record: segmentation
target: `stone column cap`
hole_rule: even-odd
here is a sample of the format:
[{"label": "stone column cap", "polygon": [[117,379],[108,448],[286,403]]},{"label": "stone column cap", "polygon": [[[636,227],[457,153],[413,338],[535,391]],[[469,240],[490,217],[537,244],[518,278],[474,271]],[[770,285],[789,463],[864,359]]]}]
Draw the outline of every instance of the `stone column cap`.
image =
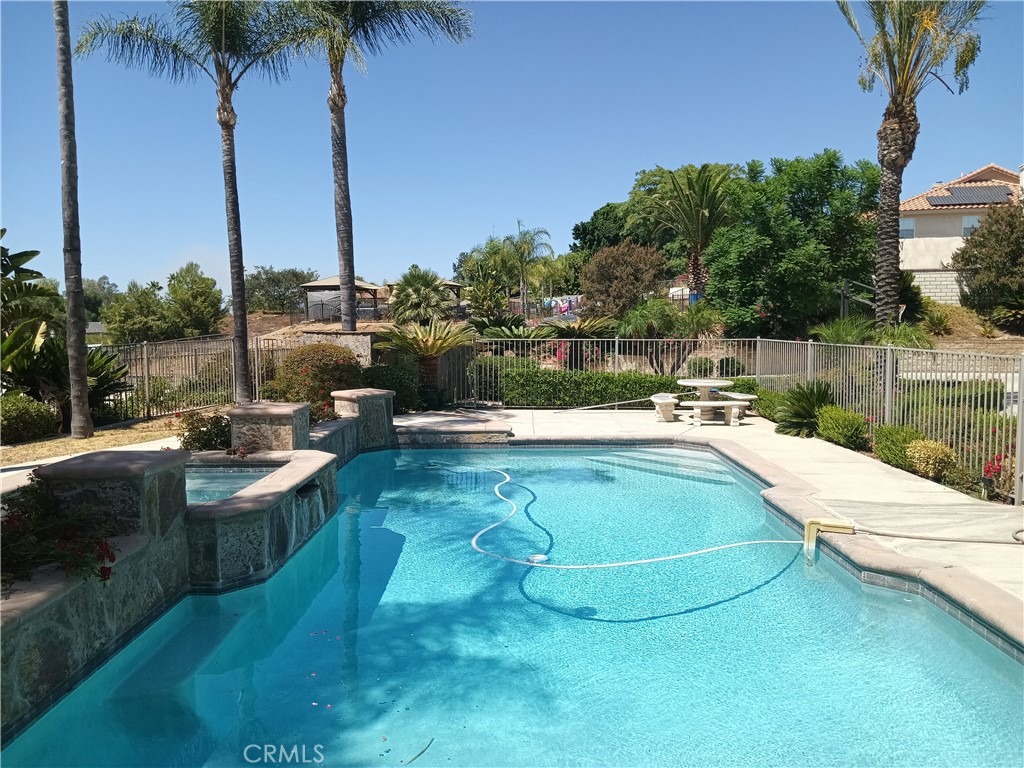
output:
[{"label": "stone column cap", "polygon": [[237,406],[226,413],[229,418],[283,418],[290,417],[296,413],[310,408],[310,403],[289,403],[267,402],[265,403],[255,403]]},{"label": "stone column cap", "polygon": [[361,388],[356,389],[333,391],[330,395],[336,400],[351,401],[355,401],[366,398],[383,397],[394,397],[397,393],[392,390],[369,388]]},{"label": "stone column cap", "polygon": [[80,480],[101,480],[123,478],[138,478],[153,474],[163,470],[184,464],[191,454],[189,451],[181,450],[136,451],[104,450],[89,453],[37,468],[34,473],[42,479],[49,481]]}]

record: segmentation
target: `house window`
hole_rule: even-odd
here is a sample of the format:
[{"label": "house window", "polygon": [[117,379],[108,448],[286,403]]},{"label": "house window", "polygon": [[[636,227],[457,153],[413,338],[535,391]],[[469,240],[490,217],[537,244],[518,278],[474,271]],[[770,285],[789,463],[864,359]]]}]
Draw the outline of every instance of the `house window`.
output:
[{"label": "house window", "polygon": [[900,239],[913,239],[915,236],[915,218],[901,218],[899,220],[899,235]]},{"label": "house window", "polygon": [[981,218],[980,215],[972,215],[968,216],[963,216],[962,223],[962,233],[965,238],[969,236],[973,231],[979,227]]}]

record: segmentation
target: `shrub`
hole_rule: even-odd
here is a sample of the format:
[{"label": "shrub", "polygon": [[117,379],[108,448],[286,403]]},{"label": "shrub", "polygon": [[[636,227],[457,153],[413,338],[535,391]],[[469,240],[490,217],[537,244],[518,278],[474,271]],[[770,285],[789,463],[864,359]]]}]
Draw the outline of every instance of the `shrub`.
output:
[{"label": "shrub", "polygon": [[687,372],[689,377],[704,378],[714,375],[715,365],[715,361],[711,358],[703,356],[693,356],[687,359]]},{"label": "shrub", "polygon": [[97,576],[104,581],[109,580],[116,557],[107,539],[117,532],[112,518],[93,507],[81,504],[60,505],[45,483],[33,475],[28,484],[3,497],[5,513],[0,524],[0,561],[3,569],[0,578],[3,593],[7,593],[14,581],[29,578],[36,567],[58,563],[65,573],[86,578]]},{"label": "shrub", "polygon": [[718,374],[723,377],[728,378],[740,377],[744,375],[746,371],[745,364],[739,359],[731,356],[722,358],[718,362]]},{"label": "shrub", "polygon": [[952,449],[933,440],[923,439],[911,441],[906,447],[905,452],[912,469],[915,473],[933,480],[939,480],[957,463],[956,456]]},{"label": "shrub", "polygon": [[[649,375],[632,372],[616,374],[578,371],[545,370],[537,368],[518,367],[507,369],[502,376],[503,403],[508,406],[547,407],[571,408],[642,399],[656,393],[678,390],[675,377]],[[637,408],[654,407],[648,400],[630,406]]]},{"label": "shrub", "polygon": [[0,437],[5,445],[36,440],[55,434],[59,427],[58,418],[49,406],[23,394],[15,393],[0,397]]},{"label": "shrub", "polygon": [[777,411],[781,403],[785,393],[781,393],[762,389],[756,391],[758,398],[754,403],[754,409],[758,415],[771,421],[777,422]]},{"label": "shrub", "polygon": [[962,493],[973,496],[981,496],[982,484],[977,472],[959,463],[947,469],[942,479],[942,483],[947,486]]},{"label": "shrub", "polygon": [[915,428],[908,426],[881,425],[875,428],[873,435],[873,451],[878,458],[885,463],[903,470],[912,471],[912,466],[906,452],[907,446],[912,442],[924,439],[924,435]]},{"label": "shrub", "polygon": [[777,416],[776,433],[802,437],[813,437],[817,429],[817,411],[824,406],[835,404],[831,386],[827,382],[815,381],[797,385],[786,393],[776,412]]},{"label": "shrub", "polygon": [[227,417],[216,415],[206,415],[196,412],[191,412],[183,415],[177,425],[180,437],[180,447],[185,450],[194,451],[221,450],[229,448],[231,444],[231,428],[230,421]]},{"label": "shrub", "polygon": [[949,316],[940,308],[927,310],[921,322],[921,327],[928,333],[934,336],[944,336],[952,333],[952,325]]},{"label": "shrub", "polygon": [[294,348],[285,356],[274,379],[264,385],[263,394],[266,399],[282,402],[307,402],[311,404],[310,417],[311,423],[333,418],[334,412],[330,393],[335,390],[358,388],[363,384],[362,369],[353,352],[346,347],[327,343],[315,343]]},{"label": "shrub", "polygon": [[733,379],[735,385],[728,391],[732,393],[757,395],[759,392],[755,377],[739,377]]},{"label": "shrub", "polygon": [[1024,334],[1024,299],[1016,299],[998,307],[993,312],[991,318],[993,323],[1000,328],[1008,332],[1016,334]]},{"label": "shrub", "polygon": [[510,370],[525,369],[539,369],[538,362],[530,358],[518,357],[480,356],[473,359],[468,367],[467,373],[472,390],[476,399],[481,401],[504,402],[502,387],[504,377]]},{"label": "shrub", "polygon": [[825,440],[852,450],[863,450],[868,446],[867,425],[864,415],[838,406],[828,405],[819,409],[817,413],[817,436]]},{"label": "shrub", "polygon": [[418,376],[418,370],[414,361],[403,361],[397,364],[389,365],[371,365],[363,370],[363,379],[365,386],[375,388],[392,390],[396,393],[393,403],[395,413],[404,413],[423,410],[424,405],[419,393]]}]

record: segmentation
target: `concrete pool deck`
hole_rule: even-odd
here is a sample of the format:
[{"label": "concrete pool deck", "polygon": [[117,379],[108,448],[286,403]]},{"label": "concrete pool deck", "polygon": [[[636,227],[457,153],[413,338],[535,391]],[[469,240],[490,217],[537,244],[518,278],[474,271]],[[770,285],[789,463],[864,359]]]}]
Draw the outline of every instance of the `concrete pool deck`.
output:
[{"label": "concrete pool deck", "polygon": [[[985,502],[895,468],[874,459],[821,440],[790,437],[774,433],[774,423],[751,416],[734,429],[719,423],[694,427],[687,421],[656,423],[653,411],[569,411],[518,409],[461,409],[453,411],[395,416],[395,426],[420,431],[471,431],[486,423],[492,430],[499,421],[508,426],[510,444],[563,444],[581,441],[675,441],[709,445],[778,487],[764,494],[769,502],[781,508],[800,508],[802,517],[842,518],[866,529],[955,538],[988,539],[1011,542],[1013,532],[1024,528],[1024,508]],[[936,587],[1019,643],[1024,642],[1024,546],[899,539],[860,535],[824,537],[859,563],[890,572],[892,562],[900,562],[900,574]]]}]

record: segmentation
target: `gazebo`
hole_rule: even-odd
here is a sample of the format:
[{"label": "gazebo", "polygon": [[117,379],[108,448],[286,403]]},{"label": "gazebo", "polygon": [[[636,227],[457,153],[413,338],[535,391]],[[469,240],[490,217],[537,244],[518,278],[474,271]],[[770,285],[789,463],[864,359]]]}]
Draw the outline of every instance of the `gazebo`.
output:
[{"label": "gazebo", "polygon": [[[304,312],[306,320],[332,320],[340,317],[340,280],[338,276],[334,276],[305,283],[300,286],[304,292]],[[355,284],[357,300],[361,298],[371,302],[372,312],[371,319],[377,319],[379,315],[378,302],[378,293],[384,287],[356,279]]]}]

